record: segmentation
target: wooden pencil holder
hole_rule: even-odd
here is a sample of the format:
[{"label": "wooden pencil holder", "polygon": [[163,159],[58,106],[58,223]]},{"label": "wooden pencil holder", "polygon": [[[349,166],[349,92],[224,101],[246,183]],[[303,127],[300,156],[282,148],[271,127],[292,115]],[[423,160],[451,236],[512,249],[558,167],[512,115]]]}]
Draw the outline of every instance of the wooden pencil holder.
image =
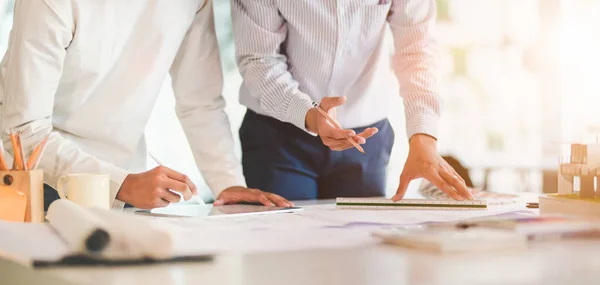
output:
[{"label": "wooden pencil holder", "polygon": [[44,222],[44,209],[43,174],[43,170],[32,170],[30,171],[0,171],[0,220],[5,220],[19,222],[26,222],[39,223]]}]

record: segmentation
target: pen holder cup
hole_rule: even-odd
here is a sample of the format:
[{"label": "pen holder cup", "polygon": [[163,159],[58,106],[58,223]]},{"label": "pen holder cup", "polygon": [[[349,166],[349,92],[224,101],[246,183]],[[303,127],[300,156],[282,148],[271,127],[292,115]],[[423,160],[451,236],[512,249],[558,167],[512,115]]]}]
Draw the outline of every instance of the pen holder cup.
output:
[{"label": "pen holder cup", "polygon": [[0,220],[19,222],[26,222],[39,223],[44,222],[44,204],[43,181],[43,170],[32,170],[30,171],[0,171]]}]

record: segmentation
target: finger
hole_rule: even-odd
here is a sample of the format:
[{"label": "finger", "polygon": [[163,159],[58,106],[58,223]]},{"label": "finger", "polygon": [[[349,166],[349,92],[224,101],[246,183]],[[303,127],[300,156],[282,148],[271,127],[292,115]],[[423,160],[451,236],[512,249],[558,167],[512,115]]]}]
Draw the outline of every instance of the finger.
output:
[{"label": "finger", "polygon": [[333,150],[339,151],[340,150],[344,150],[353,147],[352,143],[349,142],[348,139],[338,139],[326,138],[322,138],[324,144],[329,147]]},{"label": "finger", "polygon": [[361,137],[365,139],[365,140],[369,138],[378,133],[378,129],[376,128],[368,128],[362,132],[361,133],[357,135],[357,137]]},{"label": "finger", "polygon": [[158,208],[167,207],[169,204],[169,202],[161,198],[156,198],[156,199],[153,204],[154,208]]},{"label": "finger", "polygon": [[235,204],[239,202],[246,201],[246,199],[243,199],[235,197],[222,196],[213,202],[214,207],[215,206],[219,206],[226,205]]},{"label": "finger", "polygon": [[282,207],[289,207],[293,206],[293,204],[287,200],[277,194],[267,193],[266,195],[268,199],[272,202],[277,206]]},{"label": "finger", "polygon": [[450,169],[448,171],[453,174],[453,175],[457,177],[458,181],[459,180],[466,185],[465,181],[455,170],[450,167]]},{"label": "finger", "polygon": [[449,195],[452,199],[460,201],[463,201],[464,199],[446,180],[442,178],[439,174],[435,173],[425,178],[445,193]]},{"label": "finger", "polygon": [[459,175],[453,167],[446,163],[446,167],[444,167],[448,173],[452,174],[452,175],[456,176],[456,178],[466,184],[464,179]]},{"label": "finger", "polygon": [[334,146],[330,146],[331,149],[335,151],[342,151],[353,148],[354,146],[346,140],[347,141],[343,143],[339,143],[332,145]]},{"label": "finger", "polygon": [[181,196],[168,190],[164,190],[160,195],[160,198],[170,203],[177,203],[181,200]]},{"label": "finger", "polygon": [[233,204],[241,202],[258,203],[262,204],[266,206],[275,206],[262,192],[255,189],[249,189],[248,191],[244,191],[235,195],[229,195],[225,193],[218,198],[213,204],[220,205],[224,205]]},{"label": "finger", "polygon": [[346,139],[344,138],[355,136],[356,134],[354,130],[342,129],[338,129],[333,126],[328,122],[327,123],[328,127],[320,128],[319,132],[322,137],[326,137],[334,139]]},{"label": "finger", "polygon": [[195,184],[191,181],[187,175],[181,173],[171,169],[167,167],[163,167],[163,169],[165,173],[169,178],[174,179],[180,182],[185,183],[190,190],[194,195],[197,194],[197,188]]},{"label": "finger", "polygon": [[179,193],[181,193],[186,201],[192,198],[192,192],[188,185],[184,183],[174,179],[169,178],[171,177],[165,177],[163,181],[159,186],[163,187],[167,189],[170,189]]},{"label": "finger", "polygon": [[353,136],[352,138],[356,143],[360,144],[364,144],[366,143],[366,139],[363,137],[359,135],[355,135],[357,136]]},{"label": "finger", "polygon": [[456,190],[456,192],[464,198],[470,200],[475,200],[475,199],[467,188],[463,181],[461,181],[460,176],[454,174],[446,170],[442,170],[439,175],[451,186]]},{"label": "finger", "polygon": [[264,205],[265,206],[270,206],[272,207],[276,205],[268,199],[264,194],[260,193],[261,194],[255,194],[256,200],[251,202],[258,202]]},{"label": "finger", "polygon": [[346,100],[346,96],[341,96],[343,97],[326,97],[322,99],[320,103],[320,107],[326,112],[327,112],[332,108],[343,105]]},{"label": "finger", "polygon": [[396,194],[392,197],[392,201],[396,202],[402,200],[407,190],[409,185],[412,180],[409,176],[403,173],[402,173],[400,177],[399,185]]}]

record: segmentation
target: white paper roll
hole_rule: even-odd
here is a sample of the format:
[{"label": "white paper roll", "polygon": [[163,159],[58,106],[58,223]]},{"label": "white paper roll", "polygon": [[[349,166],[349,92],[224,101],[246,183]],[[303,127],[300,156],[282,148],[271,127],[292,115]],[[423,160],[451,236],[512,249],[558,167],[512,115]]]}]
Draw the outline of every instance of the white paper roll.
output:
[{"label": "white paper roll", "polygon": [[74,203],[65,199],[59,199],[51,204],[48,210],[46,217],[50,224],[56,231],[68,244],[76,253],[100,254],[104,249],[108,247],[111,242],[111,237],[106,223],[90,212]]},{"label": "white paper roll", "polygon": [[[89,210],[120,234],[115,238],[119,240],[123,239],[126,240],[127,247],[129,248],[131,257],[141,258],[145,257],[157,259],[162,259],[171,258],[174,253],[174,235],[166,228],[160,228],[152,223],[150,219],[135,216],[131,214],[100,209],[94,208]],[[108,250],[113,251],[109,248]]]}]

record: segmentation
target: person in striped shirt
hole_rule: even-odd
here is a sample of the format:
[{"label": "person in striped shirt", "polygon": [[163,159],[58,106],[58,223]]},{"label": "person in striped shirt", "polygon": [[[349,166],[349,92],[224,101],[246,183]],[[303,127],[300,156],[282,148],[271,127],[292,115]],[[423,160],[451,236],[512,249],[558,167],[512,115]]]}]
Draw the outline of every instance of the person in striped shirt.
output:
[{"label": "person in striped shirt", "polygon": [[[436,43],[433,35],[436,10],[435,0],[298,0],[290,1],[268,0],[232,0],[232,12],[237,62],[243,81],[240,91],[240,102],[248,108],[240,131],[243,169],[249,187],[259,188],[293,200],[338,197],[342,196],[365,197],[385,195],[386,171],[394,141],[394,133],[387,118],[388,109],[395,110],[401,106],[391,106],[391,97],[400,95],[403,99],[410,150],[394,200],[402,200],[410,181],[416,178],[425,178],[456,200],[473,199],[461,177],[437,153],[436,141],[441,105],[436,74]],[[315,101],[346,129],[336,129],[312,106]],[[394,52],[391,61],[384,40],[388,26],[393,36]],[[348,135],[363,147],[367,155],[360,154],[347,139]],[[401,89],[386,88],[395,76]]]}]

